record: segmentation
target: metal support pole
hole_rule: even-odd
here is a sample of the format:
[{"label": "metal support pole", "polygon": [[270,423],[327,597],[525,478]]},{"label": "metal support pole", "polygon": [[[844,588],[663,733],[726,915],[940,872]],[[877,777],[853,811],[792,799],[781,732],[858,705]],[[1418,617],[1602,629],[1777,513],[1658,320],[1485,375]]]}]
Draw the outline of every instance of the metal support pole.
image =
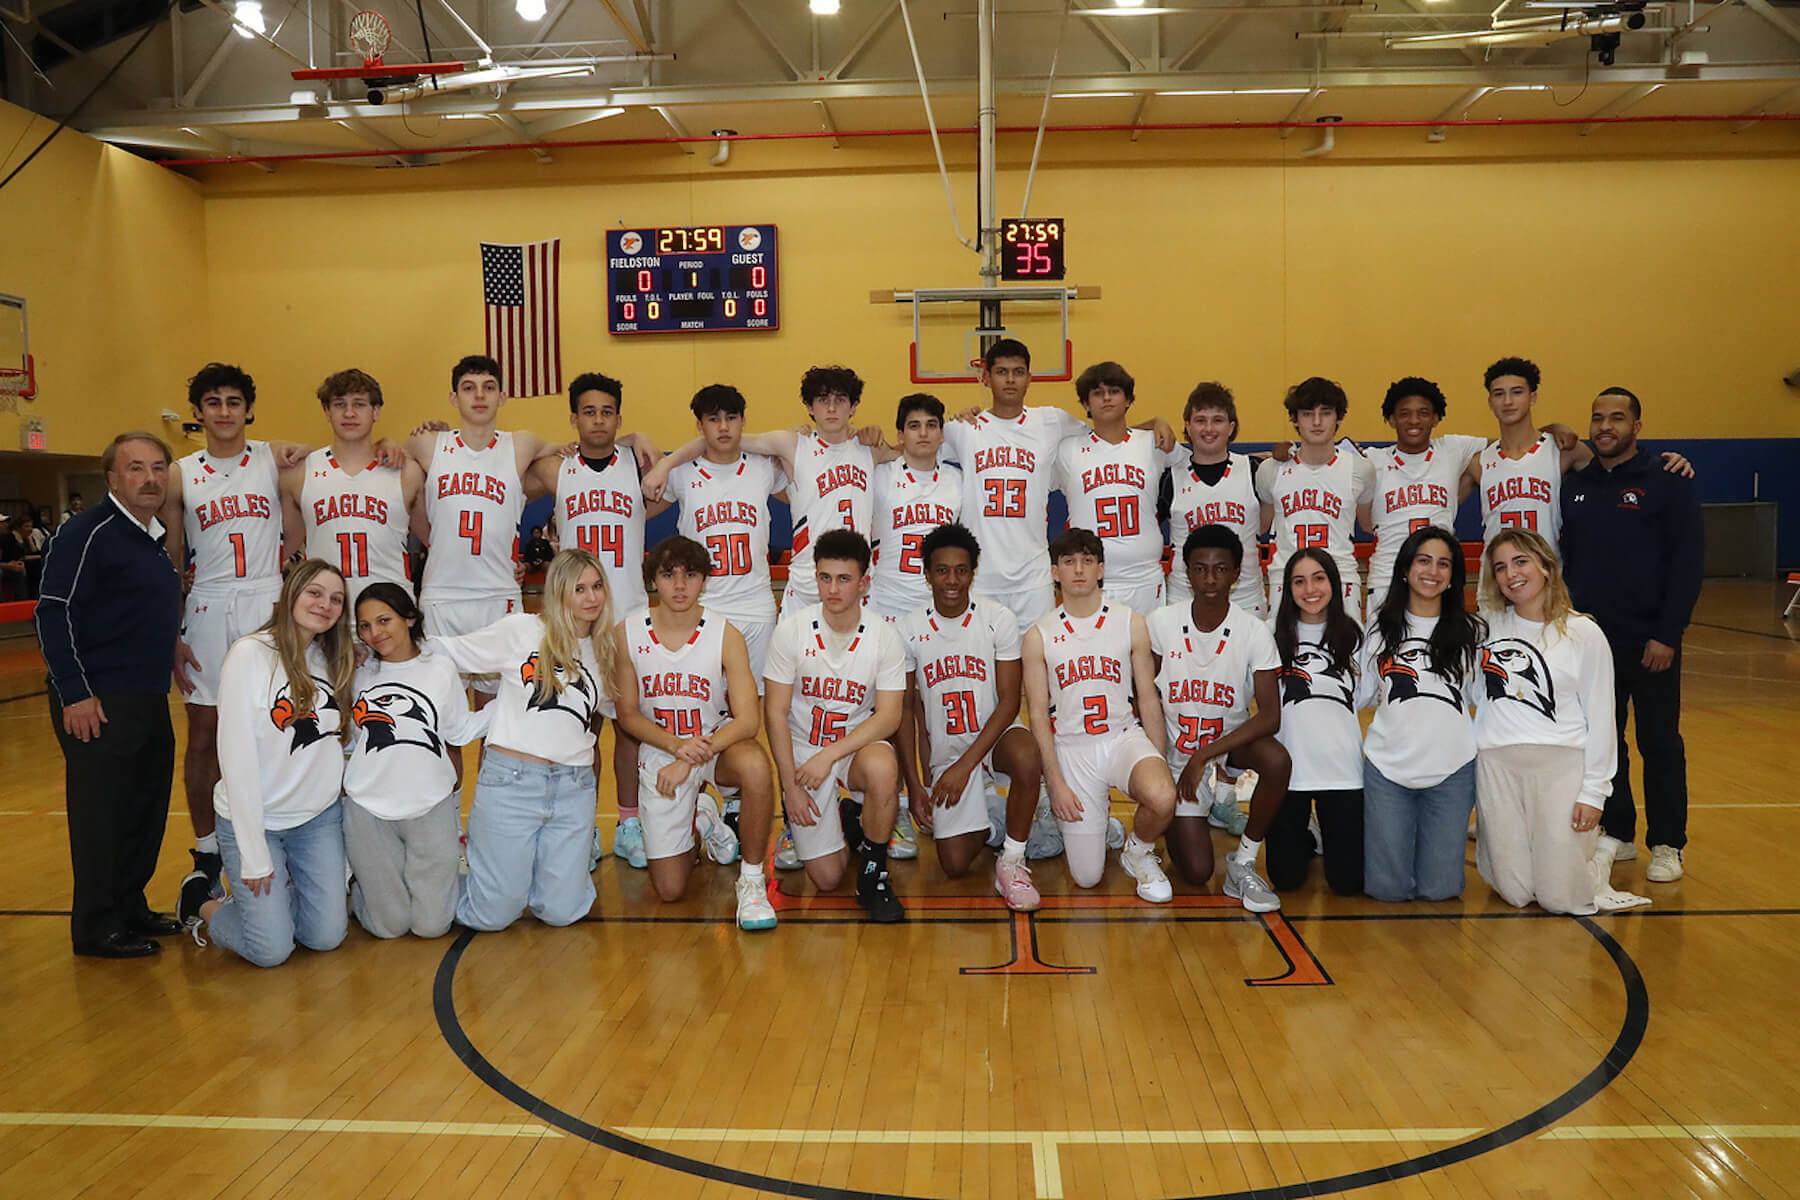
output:
[{"label": "metal support pole", "polygon": [[[996,290],[994,298],[982,300],[979,307],[980,328],[984,330],[1002,329],[1001,307],[997,289],[999,278],[999,228],[996,186],[996,122],[997,114],[993,57],[995,38],[994,0],[979,0],[977,21],[978,31],[978,169],[979,243],[982,253],[981,280],[983,288]],[[983,333],[980,342],[984,351],[999,338],[997,334]]]}]

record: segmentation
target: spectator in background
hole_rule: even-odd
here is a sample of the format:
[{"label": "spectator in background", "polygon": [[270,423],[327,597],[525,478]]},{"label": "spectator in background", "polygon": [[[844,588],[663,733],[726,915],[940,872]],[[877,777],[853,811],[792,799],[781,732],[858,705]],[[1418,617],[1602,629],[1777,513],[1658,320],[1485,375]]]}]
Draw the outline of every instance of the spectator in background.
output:
[{"label": "spectator in background", "polygon": [[522,559],[529,570],[543,569],[557,553],[545,536],[545,530],[543,526],[532,527],[522,553]]},{"label": "spectator in background", "polygon": [[13,520],[0,516],[0,601],[10,602],[28,599],[28,582],[24,546],[14,532]]},{"label": "spectator in background", "polygon": [[58,526],[58,530],[74,516],[84,511],[85,506],[81,493],[72,490],[69,494],[69,506],[63,513]]},{"label": "spectator in background", "polygon": [[1642,762],[1646,841],[1652,852],[1646,876],[1651,882],[1668,883],[1682,878],[1688,802],[1685,751],[1680,731],[1681,640],[1699,593],[1703,567],[1703,530],[1699,500],[1690,479],[1663,470],[1659,456],[1638,453],[1642,403],[1628,389],[1612,386],[1594,400],[1589,425],[1595,460],[1565,478],[1562,489],[1564,571],[1574,605],[1594,618],[1606,636],[1613,659],[1618,756],[1611,794],[1606,801],[1595,861],[1603,876],[1615,861],[1635,859],[1636,817],[1624,731],[1628,707],[1636,713],[1636,742]]}]

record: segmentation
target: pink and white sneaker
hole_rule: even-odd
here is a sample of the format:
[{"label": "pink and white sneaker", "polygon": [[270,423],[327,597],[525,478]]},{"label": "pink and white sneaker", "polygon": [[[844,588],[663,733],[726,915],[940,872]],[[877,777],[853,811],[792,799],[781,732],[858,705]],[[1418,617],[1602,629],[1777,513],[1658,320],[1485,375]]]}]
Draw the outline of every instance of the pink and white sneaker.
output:
[{"label": "pink and white sneaker", "polygon": [[1041,906],[1041,896],[1032,882],[1030,868],[1024,861],[1009,862],[1003,857],[997,860],[995,871],[995,888],[1010,910],[1022,912],[1036,911]]}]

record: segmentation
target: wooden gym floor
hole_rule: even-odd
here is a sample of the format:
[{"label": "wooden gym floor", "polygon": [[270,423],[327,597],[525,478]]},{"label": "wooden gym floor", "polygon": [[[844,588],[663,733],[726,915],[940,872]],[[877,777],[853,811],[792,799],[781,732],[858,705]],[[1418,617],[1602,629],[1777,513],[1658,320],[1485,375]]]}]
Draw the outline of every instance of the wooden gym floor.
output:
[{"label": "wooden gym floor", "polygon": [[[354,928],[342,949],[265,972],[181,939],[149,963],[74,960],[67,944],[68,871],[59,754],[48,728],[34,643],[0,643],[0,834],[0,1196],[596,1197],[892,1194],[941,1197],[1409,1196],[1530,1197],[1790,1196],[1800,1194],[1800,1051],[1791,1032],[1800,982],[1800,798],[1800,649],[1777,617],[1787,592],[1772,585],[1712,583],[1686,645],[1686,723],[1693,804],[1688,876],[1675,886],[1644,883],[1645,856],[1617,870],[1619,884],[1655,897],[1653,908],[1585,921],[1506,909],[1475,876],[1460,903],[1394,906],[1328,897],[1317,882],[1265,920],[1212,893],[1142,906],[1115,863],[1096,892],[1077,894],[1058,865],[1038,868],[1047,906],[1032,919],[1006,914],[984,879],[950,883],[926,856],[895,871],[911,920],[893,929],[866,926],[848,898],[790,897],[774,935],[742,936],[732,925],[731,869],[702,866],[690,901],[659,906],[644,874],[606,861],[595,915],[577,927],[379,943]],[[153,900],[171,905],[191,837],[177,798]]]}]

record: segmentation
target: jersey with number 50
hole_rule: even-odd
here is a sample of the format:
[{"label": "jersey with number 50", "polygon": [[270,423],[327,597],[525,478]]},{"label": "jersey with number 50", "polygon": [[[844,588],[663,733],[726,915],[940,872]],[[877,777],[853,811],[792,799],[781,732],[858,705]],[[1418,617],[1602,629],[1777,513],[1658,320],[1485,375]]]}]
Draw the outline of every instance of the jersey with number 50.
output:
[{"label": "jersey with number 50", "polygon": [[629,613],[646,605],[647,597],[643,579],[644,549],[644,515],[641,484],[636,458],[629,450],[617,448],[598,470],[580,456],[570,457],[557,468],[553,515],[560,548],[584,548],[598,558],[604,571],[614,613]]},{"label": "jersey with number 50", "polygon": [[194,559],[194,589],[232,587],[247,581],[280,581],[282,518],[278,468],[267,442],[248,442],[241,453],[229,459],[216,459],[201,450],[183,457],[178,465],[182,487],[184,537]]},{"label": "jersey with number 50", "polygon": [[869,604],[884,615],[897,617],[930,605],[931,597],[920,552],[922,540],[936,526],[956,521],[961,510],[963,479],[961,470],[945,463],[930,471],[914,471],[900,458],[875,467],[873,486],[874,506],[871,542],[874,558]]},{"label": "jersey with number 50", "polygon": [[1090,432],[1067,440],[1057,449],[1057,482],[1068,504],[1068,526],[1093,531],[1105,545],[1105,585],[1121,592],[1155,587],[1161,581],[1163,541],[1155,510],[1162,471],[1162,458],[1149,431],[1128,430],[1125,440],[1115,445]]},{"label": "jersey with number 50", "polygon": [[518,474],[512,433],[497,431],[491,444],[480,451],[467,446],[457,431],[439,432],[425,483],[425,507],[432,532],[422,583],[421,600],[461,599],[519,595],[514,569],[524,490]]}]

